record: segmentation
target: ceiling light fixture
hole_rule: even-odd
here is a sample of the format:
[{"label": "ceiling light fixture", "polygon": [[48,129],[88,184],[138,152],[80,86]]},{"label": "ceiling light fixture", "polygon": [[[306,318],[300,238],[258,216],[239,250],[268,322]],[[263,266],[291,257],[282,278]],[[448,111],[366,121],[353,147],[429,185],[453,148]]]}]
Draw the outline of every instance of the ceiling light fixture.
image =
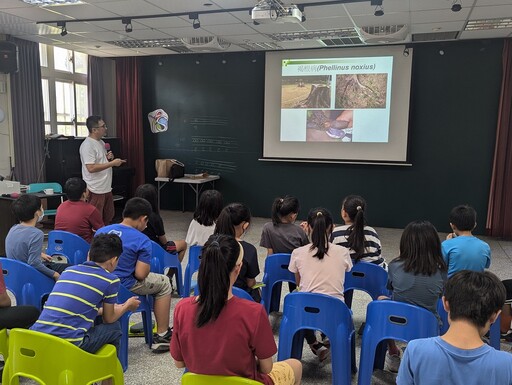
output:
[{"label": "ceiling light fixture", "polygon": [[133,27],[132,25],[131,18],[122,18],[122,24],[126,25],[125,26],[125,32],[129,33],[133,31]]},{"label": "ceiling light fixture", "polygon": [[194,29],[199,29],[201,25],[200,24],[199,17],[198,13],[190,13],[189,15],[189,19],[193,20],[193,21],[192,25]]},{"label": "ceiling light fixture", "polygon": [[61,30],[60,35],[64,37],[65,36],[69,33],[68,32],[66,26],[66,22],[64,21],[59,21],[61,22],[57,22],[57,27],[61,27]]},{"label": "ceiling light fixture", "polygon": [[24,2],[31,5],[44,6],[66,5],[77,5],[82,4],[84,3],[80,0],[21,0]]},{"label": "ceiling light fixture", "polygon": [[458,12],[462,9],[461,0],[454,0],[453,4],[452,5],[451,10],[454,12]]}]

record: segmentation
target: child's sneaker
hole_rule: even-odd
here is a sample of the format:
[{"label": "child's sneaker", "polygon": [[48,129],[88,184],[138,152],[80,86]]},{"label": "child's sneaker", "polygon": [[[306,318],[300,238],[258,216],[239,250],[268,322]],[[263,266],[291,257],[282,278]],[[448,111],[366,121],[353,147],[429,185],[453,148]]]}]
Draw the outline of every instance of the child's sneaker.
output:
[{"label": "child's sneaker", "polygon": [[316,343],[310,346],[313,353],[319,358],[320,362],[321,362],[325,361],[328,357],[331,351],[320,342],[316,342]]},{"label": "child's sneaker", "polygon": [[500,333],[500,339],[503,339],[508,342],[512,342],[512,330],[510,330],[505,333]]},{"label": "child's sneaker", "polygon": [[390,355],[389,352],[386,352],[385,361],[385,369],[386,369],[391,372],[396,373],[397,373],[401,362],[400,354],[396,354]]},{"label": "child's sneaker", "polygon": [[325,335],[322,335],[322,343],[325,347],[329,349],[331,345],[330,342],[329,338]]},{"label": "child's sneaker", "polygon": [[170,348],[170,342],[172,335],[172,329],[168,328],[167,332],[166,332],[163,337],[156,333],[153,336],[153,343],[151,347],[153,353],[161,353],[168,352]]}]

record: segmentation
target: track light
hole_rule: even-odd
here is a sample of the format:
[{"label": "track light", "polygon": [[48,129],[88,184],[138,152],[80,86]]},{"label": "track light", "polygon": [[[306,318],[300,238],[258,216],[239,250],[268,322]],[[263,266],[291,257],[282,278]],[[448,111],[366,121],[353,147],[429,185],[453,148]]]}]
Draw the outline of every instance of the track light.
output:
[{"label": "track light", "polygon": [[193,13],[189,14],[189,19],[193,20],[193,22],[192,24],[194,29],[199,29],[201,25],[200,24],[199,17],[198,13]]},{"label": "track light", "polygon": [[125,32],[129,33],[133,31],[133,27],[130,18],[122,18],[122,24],[126,25],[125,26]]},{"label": "track light", "polygon": [[454,0],[453,4],[452,5],[451,10],[454,12],[459,12],[462,8],[461,1],[459,0]]},{"label": "track light", "polygon": [[59,21],[61,22],[57,22],[57,27],[61,27],[61,30],[60,35],[64,37],[65,36],[69,33],[68,32],[66,26],[66,22],[64,21]]},{"label": "track light", "polygon": [[374,16],[383,16],[384,14],[384,10],[382,5],[377,5],[375,9]]}]

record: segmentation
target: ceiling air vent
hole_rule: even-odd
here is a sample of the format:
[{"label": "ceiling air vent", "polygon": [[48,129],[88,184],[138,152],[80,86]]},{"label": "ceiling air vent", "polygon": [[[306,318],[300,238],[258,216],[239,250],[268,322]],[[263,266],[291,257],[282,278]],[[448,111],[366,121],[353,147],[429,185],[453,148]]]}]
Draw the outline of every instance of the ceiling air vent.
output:
[{"label": "ceiling air vent", "polygon": [[359,31],[361,39],[364,42],[368,44],[382,44],[403,41],[405,40],[408,34],[408,25],[391,25],[387,26],[370,26],[360,27]]},{"label": "ceiling air vent", "polygon": [[435,41],[452,40],[456,40],[459,34],[459,31],[448,31],[446,32],[439,32],[425,33],[421,33],[413,34],[412,37],[412,41],[417,42]]},{"label": "ceiling air vent", "polygon": [[197,37],[183,38],[181,39],[183,43],[186,47],[192,51],[197,52],[211,52],[224,51],[228,49],[231,45],[231,43],[218,37],[210,36],[204,37]]}]

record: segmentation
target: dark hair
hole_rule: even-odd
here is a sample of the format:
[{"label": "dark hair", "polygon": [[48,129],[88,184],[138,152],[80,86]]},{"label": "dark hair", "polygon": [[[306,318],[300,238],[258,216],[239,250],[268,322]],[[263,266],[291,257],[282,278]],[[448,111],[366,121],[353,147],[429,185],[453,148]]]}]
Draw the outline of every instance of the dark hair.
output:
[{"label": "dark hair", "polygon": [[89,259],[94,262],[101,263],[105,262],[109,260],[114,257],[118,257],[122,254],[123,250],[121,238],[115,234],[99,234],[92,239],[89,254]]},{"label": "dark hair", "polygon": [[154,213],[159,214],[158,199],[157,190],[155,186],[151,184],[144,184],[138,186],[135,192],[134,196],[137,197],[142,198],[146,200],[151,204],[152,210]]},{"label": "dark hair", "polygon": [[241,252],[240,244],[232,236],[216,234],[211,236],[202,249],[202,255],[198,275],[198,281],[199,289],[201,294],[198,298],[199,310],[196,321],[196,326],[199,328],[207,324],[211,321],[215,321],[226,304],[230,283],[230,273],[234,268]]},{"label": "dark hair", "polygon": [[152,212],[151,204],[146,200],[138,197],[136,197],[129,199],[126,204],[122,214],[123,218],[128,218],[136,220],[142,216],[147,216],[149,217]]},{"label": "dark hair", "polygon": [[251,218],[251,213],[247,206],[241,203],[231,203],[224,208],[219,215],[215,227],[214,234],[221,234],[230,235],[234,237],[236,236],[235,231],[235,226],[239,225],[243,222],[250,222]]},{"label": "dark hair", "polygon": [[449,315],[451,320],[455,321],[460,319],[467,320],[479,328],[483,328],[492,315],[500,310],[504,305],[506,298],[506,290],[502,282],[492,273],[487,271],[481,272],[463,270],[453,275],[448,281],[445,287],[445,298],[448,303],[450,312]]},{"label": "dark hair", "polygon": [[447,271],[447,266],[442,256],[441,245],[436,228],[429,221],[414,221],[407,225],[402,234],[400,242],[400,254],[398,259],[403,262],[403,268],[405,272],[411,272],[416,275],[425,275],[430,276],[434,274],[438,271]]},{"label": "dark hair", "polygon": [[281,223],[282,218],[292,213],[298,213],[300,208],[298,198],[291,196],[285,196],[283,197],[277,197],[274,201],[272,205],[272,211],[271,215],[273,224],[276,225]]},{"label": "dark hair", "polygon": [[366,202],[361,196],[355,195],[349,195],[342,201],[342,208],[347,214],[353,223],[347,230],[349,233],[347,240],[349,248],[353,250],[353,256],[356,262],[363,258],[365,249],[365,239],[364,228],[366,224],[365,214],[366,206]]},{"label": "dark hair", "polygon": [[455,226],[457,230],[464,231],[472,231],[476,224],[476,220],[477,216],[476,212],[472,206],[466,205],[459,205],[452,209],[449,215],[449,222]]},{"label": "dark hair", "polygon": [[222,195],[219,191],[215,190],[205,190],[201,195],[193,217],[198,223],[204,226],[210,226],[214,224],[218,217],[223,207],[223,200]]},{"label": "dark hair", "polygon": [[328,251],[329,238],[332,231],[333,223],[331,212],[323,208],[316,208],[309,211],[307,222],[311,229],[311,244],[310,250],[317,250],[314,256],[321,260]]},{"label": "dark hair", "polygon": [[67,180],[65,184],[64,189],[68,199],[71,201],[79,201],[83,193],[86,191],[87,187],[85,181],[80,178],[76,177],[72,177]]},{"label": "dark hair", "polygon": [[97,115],[91,115],[93,116],[89,116],[86,120],[86,125],[89,132],[90,134],[92,131],[92,129],[97,127],[100,120],[102,120],[102,117]]},{"label": "dark hair", "polygon": [[41,200],[38,196],[30,194],[23,194],[18,197],[11,205],[11,209],[16,219],[20,222],[24,222],[29,221],[33,219],[36,212],[41,209]]}]

